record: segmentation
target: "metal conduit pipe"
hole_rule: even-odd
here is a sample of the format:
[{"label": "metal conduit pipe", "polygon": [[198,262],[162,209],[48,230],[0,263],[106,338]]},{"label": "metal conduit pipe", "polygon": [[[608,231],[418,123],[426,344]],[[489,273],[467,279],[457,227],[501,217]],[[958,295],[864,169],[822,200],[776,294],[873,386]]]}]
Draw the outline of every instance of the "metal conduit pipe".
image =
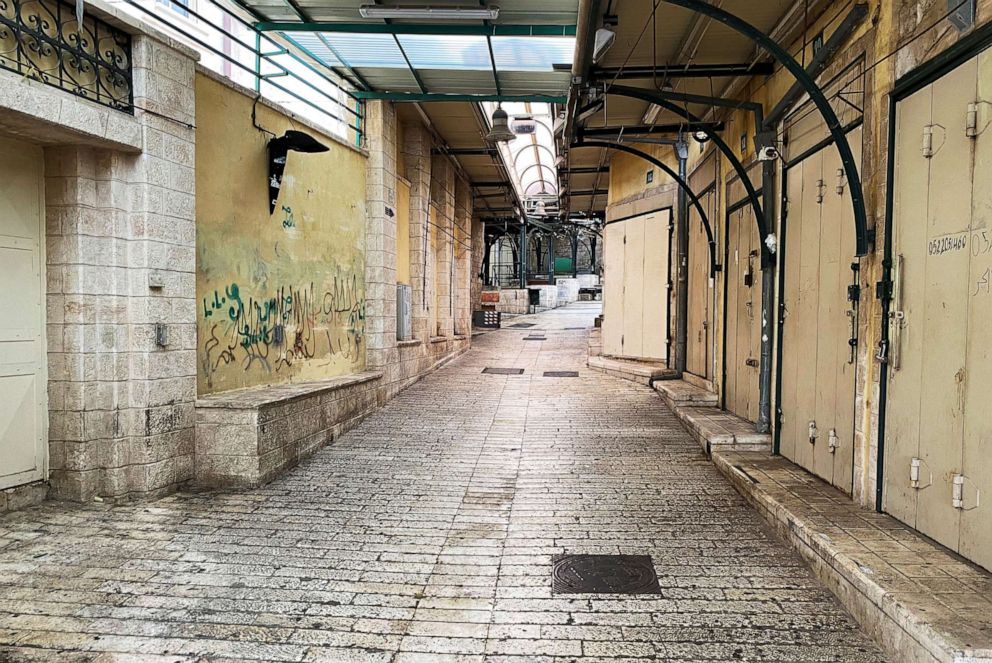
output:
[{"label": "metal conduit pipe", "polygon": [[[687,344],[688,326],[687,322],[688,306],[688,258],[689,250],[688,227],[688,205],[686,187],[680,187],[677,200],[677,281],[675,370],[680,376],[685,372],[687,364]],[[675,147],[678,163],[679,178],[683,181],[687,181],[688,144],[681,140]]]}]

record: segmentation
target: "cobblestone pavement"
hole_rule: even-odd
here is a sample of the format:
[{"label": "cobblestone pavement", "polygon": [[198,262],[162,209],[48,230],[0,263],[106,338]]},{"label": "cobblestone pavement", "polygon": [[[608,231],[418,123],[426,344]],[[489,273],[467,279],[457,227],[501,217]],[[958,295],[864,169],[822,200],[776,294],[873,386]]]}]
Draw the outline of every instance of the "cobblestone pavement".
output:
[{"label": "cobblestone pavement", "polygon": [[[342,439],[263,489],[240,493],[180,494],[152,503],[120,506],[48,504],[0,518],[0,661],[161,661],[212,660],[457,662],[681,661],[881,661],[879,653],[791,550],[773,536],[699,451],[658,397],[645,387],[590,371],[584,366],[586,331],[596,307],[583,304],[529,318],[548,340],[524,342],[525,330],[505,329],[478,336],[471,352],[406,391]],[[660,578],[661,595],[552,595],[551,556],[560,552],[651,554]],[[525,368],[523,376],[481,375],[486,366]],[[579,378],[543,378],[545,370],[578,370]]]}]

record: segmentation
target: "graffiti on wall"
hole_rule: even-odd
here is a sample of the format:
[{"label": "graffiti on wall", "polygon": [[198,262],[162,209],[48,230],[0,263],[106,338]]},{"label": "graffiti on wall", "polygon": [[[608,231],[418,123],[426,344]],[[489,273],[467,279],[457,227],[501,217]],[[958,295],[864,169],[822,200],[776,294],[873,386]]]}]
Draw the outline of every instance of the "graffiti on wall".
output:
[{"label": "graffiti on wall", "polygon": [[276,374],[298,362],[326,355],[354,362],[362,358],[365,304],[356,276],[349,279],[336,277],[328,289],[319,291],[313,282],[300,286],[281,286],[271,293],[259,298],[244,294],[239,283],[232,283],[202,299],[201,317],[209,330],[200,347],[201,369],[212,387],[212,376],[221,368],[232,364],[245,371],[258,370]]},{"label": "graffiti on wall", "polygon": [[197,392],[202,395],[259,386],[323,380],[364,370],[366,363],[365,330],[365,235],[366,157],[323,136],[320,140],[331,147],[328,152],[302,155],[290,152],[274,215],[270,211],[267,186],[267,135],[253,127],[253,109],[257,109],[257,124],[276,134],[294,127],[292,119],[269,107],[255,107],[254,98],[200,73],[196,78],[197,157],[196,162],[196,332]]}]

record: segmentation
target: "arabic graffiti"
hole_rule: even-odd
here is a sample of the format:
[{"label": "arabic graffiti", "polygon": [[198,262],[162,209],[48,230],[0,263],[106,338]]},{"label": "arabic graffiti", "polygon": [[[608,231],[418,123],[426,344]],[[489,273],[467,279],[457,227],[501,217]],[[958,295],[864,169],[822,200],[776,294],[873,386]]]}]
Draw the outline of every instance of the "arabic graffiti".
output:
[{"label": "arabic graffiti", "polygon": [[261,297],[247,295],[236,282],[213,292],[201,300],[202,322],[210,328],[202,342],[199,359],[208,384],[212,386],[214,375],[225,366],[235,364],[245,371],[276,373],[299,362],[327,355],[357,362],[362,356],[365,301],[356,275],[349,278],[334,277],[326,291],[319,291],[314,283],[281,286]]}]

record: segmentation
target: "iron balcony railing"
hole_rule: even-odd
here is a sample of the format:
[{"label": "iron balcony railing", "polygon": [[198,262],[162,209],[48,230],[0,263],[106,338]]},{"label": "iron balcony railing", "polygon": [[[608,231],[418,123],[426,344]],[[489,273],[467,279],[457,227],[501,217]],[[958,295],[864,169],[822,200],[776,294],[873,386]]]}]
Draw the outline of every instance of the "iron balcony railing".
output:
[{"label": "iron balcony railing", "polygon": [[131,36],[88,14],[84,14],[82,22],[77,21],[75,6],[56,0],[0,0],[0,67],[112,108],[129,113],[133,112]]}]

